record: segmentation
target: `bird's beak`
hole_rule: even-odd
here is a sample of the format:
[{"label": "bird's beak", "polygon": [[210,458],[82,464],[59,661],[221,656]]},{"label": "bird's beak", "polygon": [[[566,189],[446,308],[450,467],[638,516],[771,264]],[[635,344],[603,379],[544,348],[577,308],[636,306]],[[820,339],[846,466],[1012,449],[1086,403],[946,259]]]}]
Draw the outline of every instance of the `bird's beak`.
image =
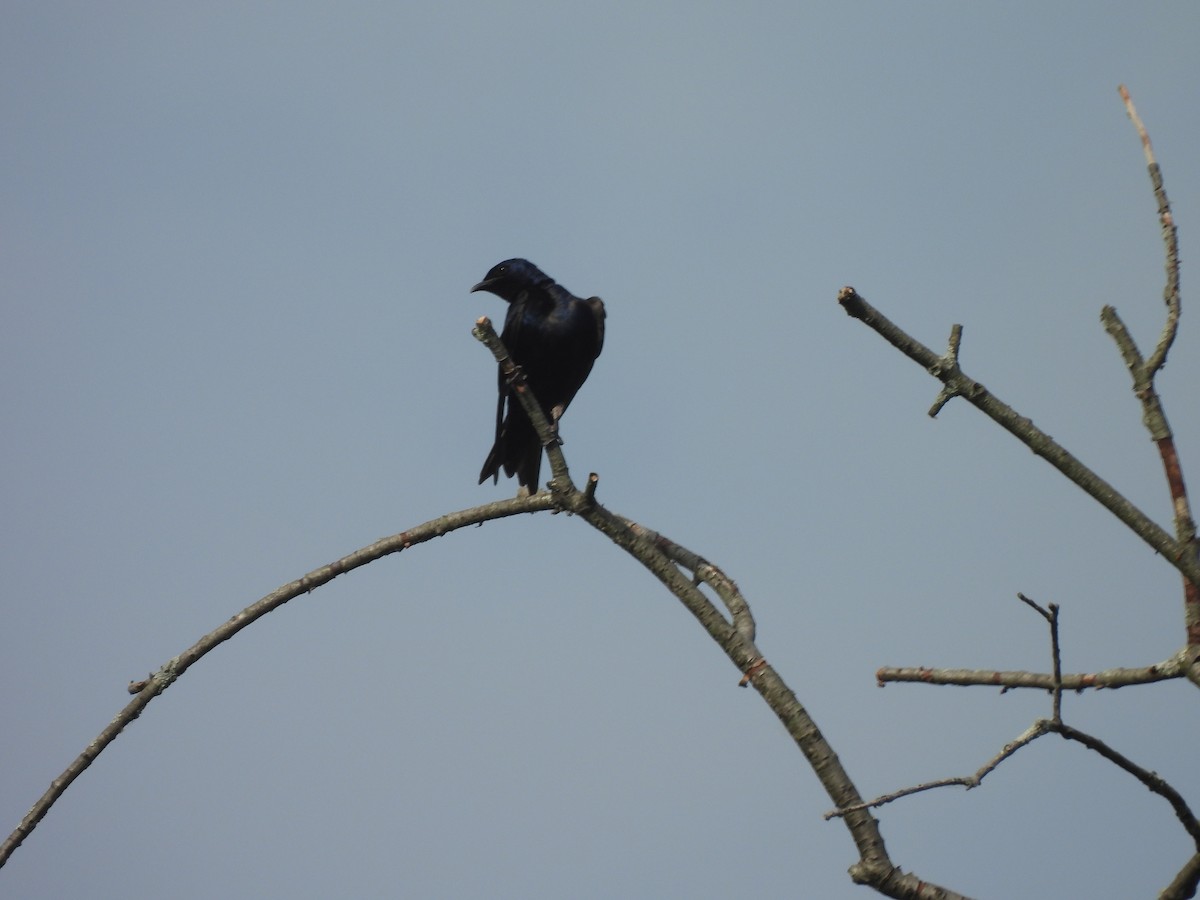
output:
[{"label": "bird's beak", "polygon": [[485,279],[472,287],[470,292],[489,291],[493,282],[491,280]]}]

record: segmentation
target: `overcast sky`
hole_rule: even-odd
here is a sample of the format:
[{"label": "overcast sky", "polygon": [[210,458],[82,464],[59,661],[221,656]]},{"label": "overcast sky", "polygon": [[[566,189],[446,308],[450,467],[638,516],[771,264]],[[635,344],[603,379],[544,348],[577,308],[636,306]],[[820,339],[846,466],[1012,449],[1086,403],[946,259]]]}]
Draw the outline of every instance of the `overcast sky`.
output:
[{"label": "overcast sky", "polygon": [[[469,333],[477,316],[503,317],[500,299],[467,291],[498,260],[525,255],[575,293],[605,298],[607,345],[561,428],[574,474],[600,473],[600,501],[710,558],[739,583],[759,620],[759,646],[810,710],[865,796],[974,770],[1050,708],[1041,694],[874,684],[881,664],[1048,669],[1047,631],[1015,593],[1062,605],[1064,668],[1071,672],[1162,661],[1184,642],[1178,575],[1084,495],[963,401],[927,418],[938,384],[835,304],[845,283],[935,349],[963,323],[962,366],[1171,528],[1168,494],[1120,358],[1097,318],[1114,303],[1145,349],[1162,328],[1162,247],[1142,151],[1115,89],[1128,83],[1153,138],[1179,224],[1184,265],[1200,257],[1200,4],[1176,3],[606,3],[6,3],[0,9],[0,460],[0,616],[0,827],[6,832],[128,699],[124,689],[263,594],[340,555],[446,512],[512,495],[515,483],[475,485],[493,434],[495,363]],[[261,620],[186,673],[74,784],[0,874],[3,897],[853,898],[854,847],[815,778],[770,712],[681,606],[634,562],[577,519],[542,514],[465,530],[355,572]],[[1079,748],[1049,737],[1010,760],[977,790],[920,795],[878,813],[894,862],[940,884],[983,897],[1147,897],[1162,889],[1193,850],[1166,803]],[[1163,775],[1200,807],[1195,688],[1175,683],[1065,699],[1065,718]],[[1193,487],[1200,491],[1200,311],[1185,267],[1183,327],[1160,386]]]}]

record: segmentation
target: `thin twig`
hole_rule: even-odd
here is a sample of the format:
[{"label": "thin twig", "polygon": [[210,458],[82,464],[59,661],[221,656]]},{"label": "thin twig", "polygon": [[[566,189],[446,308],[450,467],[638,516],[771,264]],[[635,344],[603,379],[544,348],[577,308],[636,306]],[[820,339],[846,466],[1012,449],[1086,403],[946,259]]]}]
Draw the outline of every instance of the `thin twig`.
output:
[{"label": "thin twig", "polygon": [[1066,739],[1079,742],[1130,774],[1150,790],[1167,800],[1186,830],[1200,850],[1200,824],[1181,794],[1156,773],[1143,768],[1112,748],[1100,739],[1060,722],[1050,724],[1049,729]]},{"label": "thin twig", "polygon": [[1047,621],[1050,630],[1052,661],[1053,670],[1052,675],[1052,703],[1053,719],[1056,723],[1061,721],[1061,704],[1063,685],[1062,681],[1061,662],[1058,621],[1059,608],[1057,604],[1050,603],[1047,610],[1022,593],[1018,593],[1018,598],[1035,610]]},{"label": "thin twig", "polygon": [[[1150,138],[1126,87],[1120,84],[1118,90],[1142,145],[1157,206],[1165,257],[1166,283],[1162,295],[1167,309],[1166,319],[1155,350],[1148,359],[1143,360],[1131,335],[1113,307],[1105,305],[1101,317],[1106,329],[1116,342],[1132,378],[1134,392],[1143,407],[1143,421],[1158,448],[1172,502],[1176,536],[1182,552],[1193,560],[1200,558],[1200,545],[1177,449],[1164,409],[1155,387],[1154,378],[1163,366],[1176,337],[1181,309],[1178,238],[1160,167],[1155,157]],[[1184,588],[1185,629],[1189,646],[1200,647],[1200,580],[1185,573]],[[1188,677],[1200,686],[1200,669],[1188,671]]]},{"label": "thin twig", "polygon": [[858,808],[875,808],[913,794],[948,786],[962,786],[969,790],[979,786],[984,778],[1018,750],[1049,732],[1046,720],[1038,720],[1017,738],[1007,744],[972,775],[936,780],[905,788],[880,796],[858,807],[841,808],[829,811],[823,815],[826,820],[836,817],[840,817]]},{"label": "thin twig", "polygon": [[1165,250],[1166,284],[1164,288],[1163,297],[1168,310],[1166,323],[1158,344],[1147,365],[1151,378],[1165,364],[1167,355],[1176,336],[1180,312],[1179,259],[1177,233],[1169,203],[1165,190],[1159,165],[1156,160],[1148,133],[1134,106],[1129,92],[1125,85],[1119,85],[1118,90],[1127,112],[1139,136],[1147,163],[1157,205]]},{"label": "thin twig", "polygon": [[1054,721],[1061,721],[1062,690],[1061,651],[1059,632],[1059,608],[1057,604],[1051,603],[1048,608],[1051,614],[1050,624],[1053,662],[1053,674],[1055,683],[1052,706]]},{"label": "thin twig", "polygon": [[1052,663],[1052,716],[1054,722],[1061,722],[1061,704],[1063,687],[1061,665],[1061,657],[1058,622],[1059,606],[1051,602],[1046,609],[1024,594],[1019,592],[1017,598],[1038,612],[1047,621],[1050,631]]}]

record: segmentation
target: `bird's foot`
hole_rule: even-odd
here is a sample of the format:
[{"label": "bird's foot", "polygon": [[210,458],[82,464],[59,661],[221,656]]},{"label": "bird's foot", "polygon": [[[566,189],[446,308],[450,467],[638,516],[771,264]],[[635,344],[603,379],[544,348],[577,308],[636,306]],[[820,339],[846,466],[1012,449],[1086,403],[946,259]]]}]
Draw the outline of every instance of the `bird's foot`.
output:
[{"label": "bird's foot", "polygon": [[551,439],[550,443],[561,446],[565,443],[560,435],[559,426],[559,421],[566,408],[560,404],[551,409],[549,418],[549,422],[551,434]]},{"label": "bird's foot", "polygon": [[517,386],[524,384],[525,378],[524,368],[514,362],[511,370],[507,376],[507,380],[510,385]]}]

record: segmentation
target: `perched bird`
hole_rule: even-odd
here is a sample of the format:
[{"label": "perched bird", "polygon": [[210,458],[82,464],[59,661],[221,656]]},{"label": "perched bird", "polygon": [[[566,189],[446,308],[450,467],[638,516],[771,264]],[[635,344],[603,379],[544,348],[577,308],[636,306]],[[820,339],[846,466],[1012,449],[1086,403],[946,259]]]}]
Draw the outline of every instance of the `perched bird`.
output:
[{"label": "perched bird", "polygon": [[[590,372],[604,342],[605,306],[597,296],[585,300],[574,296],[526,259],[510,259],[496,265],[470,290],[491,292],[509,303],[501,338],[514,362],[522,368],[528,385],[557,433],[557,423]],[[497,405],[495,442],[480,473],[480,485],[490,476],[498,482],[501,466],[508,477],[517,475],[520,495],[537,492],[543,445],[502,371],[498,378],[499,396]]]}]

